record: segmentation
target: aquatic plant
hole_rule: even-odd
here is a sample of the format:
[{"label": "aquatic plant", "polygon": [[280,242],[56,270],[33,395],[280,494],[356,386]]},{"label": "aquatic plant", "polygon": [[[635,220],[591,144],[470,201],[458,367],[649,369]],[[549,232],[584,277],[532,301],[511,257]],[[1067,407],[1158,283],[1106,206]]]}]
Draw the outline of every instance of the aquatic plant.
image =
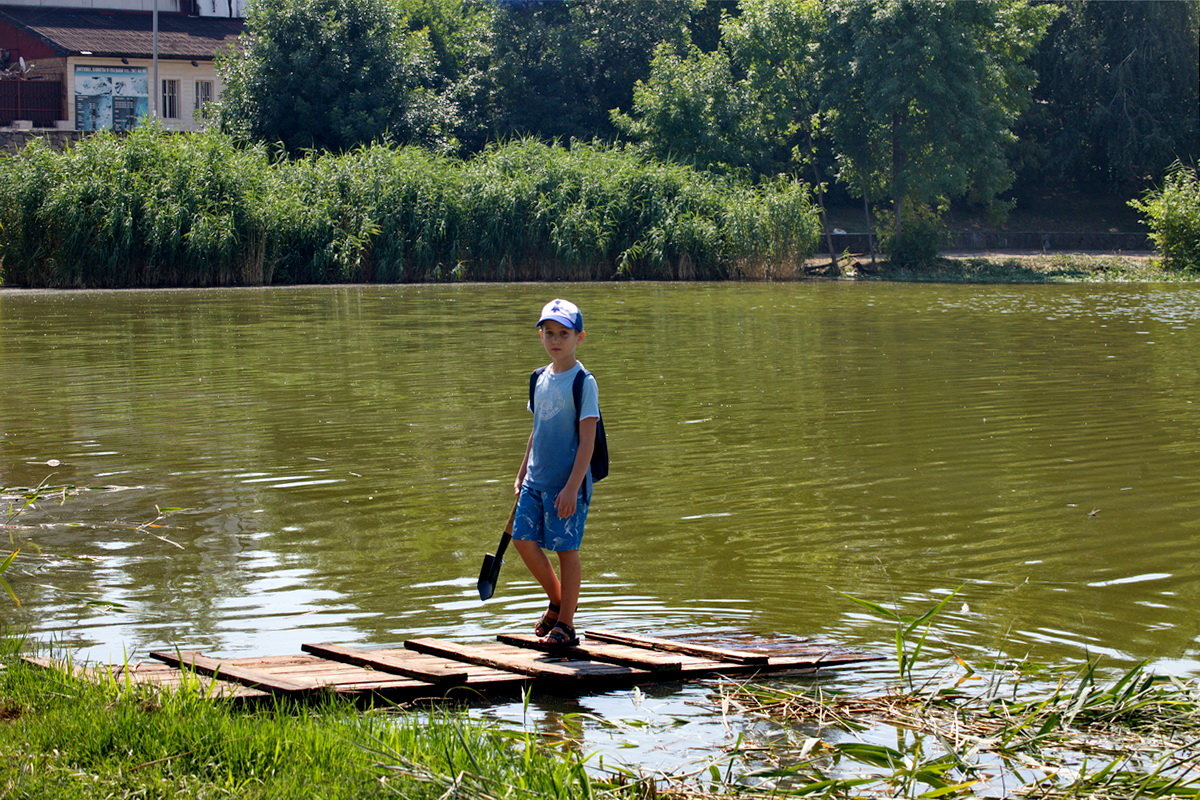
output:
[{"label": "aquatic plant", "polygon": [[[804,688],[746,683],[723,686],[718,697],[721,707],[805,727],[806,739],[798,754],[778,747],[775,766],[750,773],[756,777],[782,781],[781,792],[813,796],[843,796],[829,793],[853,788],[863,796],[918,797],[991,796],[1001,786],[1005,796],[1032,796],[1052,800],[1200,796],[1200,683],[1155,675],[1141,663],[1104,683],[1094,662],[1073,673],[1062,670],[1056,687],[1023,686],[1021,664],[994,671],[987,682],[977,682],[983,675],[959,656],[948,668],[956,674],[952,683],[915,685],[912,674],[934,619],[957,592],[949,594],[919,615],[908,615],[862,598],[842,595],[896,625],[897,664],[907,687],[864,697],[825,693],[818,684]],[[884,724],[897,730],[896,747],[872,741],[831,741],[811,735],[811,725],[859,733]],[[972,693],[963,688],[974,681],[981,689]]]},{"label": "aquatic plant", "polygon": [[[813,738],[798,758],[780,751],[781,768],[758,773],[788,775],[790,790],[816,787],[837,767],[842,778],[911,796],[955,796],[976,787],[987,797],[1001,783],[1012,794],[1051,798],[1113,798],[1195,796],[1200,792],[1200,689],[1195,682],[1155,676],[1138,664],[1107,684],[1097,679],[1094,663],[1053,689],[1027,689],[1008,681],[995,682],[987,692],[971,695],[954,690],[932,689],[918,693],[886,692],[876,696],[856,697],[767,685],[732,685],[724,688],[719,699],[723,706],[787,723],[860,730],[883,724],[910,734],[894,747],[871,742],[833,742]],[[929,756],[923,754],[927,742],[937,751]]]},{"label": "aquatic plant", "polygon": [[896,623],[894,636],[897,664],[901,676],[912,689],[914,684],[913,675],[928,636],[932,622],[950,600],[958,594],[958,589],[943,596],[941,600],[918,615],[906,615],[870,600],[839,592],[842,596],[867,609],[882,619]]},{"label": "aquatic plant", "polygon": [[819,226],[806,185],[783,179],[755,186],[648,157],[635,148],[574,142],[564,147],[525,139],[494,145],[468,161],[439,155],[417,147],[366,146],[344,154],[312,153],[291,161],[260,146],[241,147],[219,132],[173,134],[145,125],[125,136],[98,133],[59,153],[37,142],[14,156],[1,156],[0,189],[13,202],[0,209],[0,256],[9,284],[67,287],[184,286],[363,281],[682,279],[792,276],[815,246]]}]

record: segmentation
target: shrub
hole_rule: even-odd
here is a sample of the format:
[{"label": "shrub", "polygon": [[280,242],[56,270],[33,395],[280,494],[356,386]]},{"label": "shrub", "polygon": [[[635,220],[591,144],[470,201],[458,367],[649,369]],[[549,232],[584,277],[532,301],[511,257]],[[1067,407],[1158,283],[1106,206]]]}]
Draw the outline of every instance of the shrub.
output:
[{"label": "shrub", "polygon": [[1151,237],[1163,259],[1165,268],[1179,270],[1200,270],[1200,176],[1196,169],[1177,164],[1168,174],[1162,188],[1148,191],[1142,200],[1131,201],[1130,205],[1145,215],[1145,222],[1151,229]]},{"label": "shrub", "polygon": [[936,260],[939,252],[947,241],[947,232],[937,211],[926,206],[911,211],[901,225],[900,231],[896,233],[893,222],[894,218],[890,212],[884,212],[878,215],[879,226],[877,230],[880,248],[886,254],[893,265],[907,268],[931,266]]}]

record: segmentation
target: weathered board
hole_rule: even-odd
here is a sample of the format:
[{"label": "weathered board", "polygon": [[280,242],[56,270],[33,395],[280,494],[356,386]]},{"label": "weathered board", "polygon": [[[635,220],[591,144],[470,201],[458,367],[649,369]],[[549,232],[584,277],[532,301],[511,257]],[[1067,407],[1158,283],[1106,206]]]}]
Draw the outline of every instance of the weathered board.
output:
[{"label": "weathered board", "polygon": [[680,653],[741,664],[767,664],[770,656],[761,653],[708,646],[666,639],[622,633],[614,631],[589,629],[586,633],[587,638],[631,645],[670,652]]},{"label": "weathered board", "polygon": [[454,696],[476,697],[498,693],[511,694],[530,687],[573,693],[655,682],[699,679],[719,675],[767,677],[800,673],[876,660],[875,656],[800,640],[763,642],[760,650],[744,639],[736,649],[708,643],[590,630],[578,646],[566,648],[548,646],[525,634],[500,634],[495,642],[460,643],[436,638],[413,638],[400,647],[370,649],[331,643],[302,645],[302,654],[248,658],[218,658],[192,651],[156,651],[150,656],[164,663],[84,667],[42,659],[26,659],[47,668],[68,669],[87,677],[112,676],[122,681],[157,686],[177,686],[191,680],[208,695],[252,700],[276,696],[299,698],[330,692],[372,701],[377,698],[397,701]]}]

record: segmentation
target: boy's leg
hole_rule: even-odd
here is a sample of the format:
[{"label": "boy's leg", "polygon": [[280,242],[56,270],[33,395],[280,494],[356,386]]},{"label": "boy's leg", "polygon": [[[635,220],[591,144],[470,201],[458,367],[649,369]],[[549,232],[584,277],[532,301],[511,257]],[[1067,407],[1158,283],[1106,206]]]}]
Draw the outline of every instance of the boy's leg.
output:
[{"label": "boy's leg", "polygon": [[559,565],[561,577],[560,583],[559,620],[568,626],[574,626],[574,616],[577,609],[581,586],[581,562],[578,550],[558,551]]},{"label": "boy's leg", "polygon": [[517,550],[530,573],[544,589],[551,605],[558,605],[561,594],[559,581],[548,558],[542,550],[545,536],[545,520],[547,513],[544,494],[527,486],[523,486],[518,497],[516,516],[514,522],[512,544]]},{"label": "boy's leg", "polygon": [[[537,542],[513,539],[512,543],[517,549],[530,573],[546,592],[550,603],[561,606],[562,600],[562,587],[549,559]],[[576,587],[576,596],[579,594]]]}]

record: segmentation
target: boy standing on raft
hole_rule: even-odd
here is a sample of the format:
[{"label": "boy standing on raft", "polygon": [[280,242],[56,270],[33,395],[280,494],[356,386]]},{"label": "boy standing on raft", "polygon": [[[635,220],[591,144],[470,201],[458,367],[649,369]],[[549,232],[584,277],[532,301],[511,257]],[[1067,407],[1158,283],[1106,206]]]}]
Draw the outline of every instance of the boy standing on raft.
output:
[{"label": "boy standing on raft", "polygon": [[[552,363],[531,375],[530,409],[534,424],[514,486],[518,499],[511,537],[527,568],[547,593],[549,606],[533,630],[545,644],[573,646],[579,643],[573,625],[580,592],[581,568],[579,553],[590,500],[592,479],[589,467],[596,441],[597,423],[600,417],[597,382],[576,358],[576,350],[585,337],[582,314],[574,304],[558,298],[544,305],[537,326],[541,341]],[[584,376],[578,409],[574,398],[573,383],[581,370]],[[557,552],[560,572],[557,576],[545,550]]]}]

